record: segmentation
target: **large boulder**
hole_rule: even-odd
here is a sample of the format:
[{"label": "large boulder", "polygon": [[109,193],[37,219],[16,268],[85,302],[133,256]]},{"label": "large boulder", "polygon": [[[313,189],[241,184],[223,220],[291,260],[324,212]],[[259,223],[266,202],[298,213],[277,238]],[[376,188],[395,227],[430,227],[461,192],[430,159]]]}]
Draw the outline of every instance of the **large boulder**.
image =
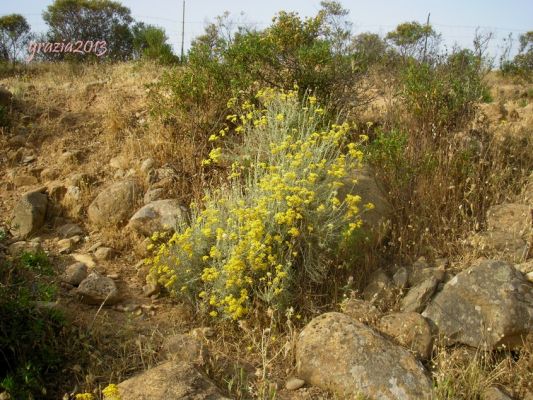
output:
[{"label": "large boulder", "polygon": [[15,206],[13,212],[12,226],[11,233],[16,237],[24,239],[36,233],[43,225],[45,221],[48,203],[48,199],[46,194],[39,192],[31,192],[25,194]]},{"label": "large boulder", "polygon": [[227,400],[213,383],[196,369],[193,364],[185,362],[168,361],[154,368],[148,370],[123,382],[118,385],[118,389],[120,398],[130,400],[174,400],[178,399],[195,400]]},{"label": "large boulder", "polygon": [[300,334],[296,349],[298,376],[308,383],[333,392],[342,398],[356,398],[361,395],[374,399],[430,399],[432,395],[432,383],[423,367],[408,350],[391,342],[365,325],[352,319],[346,315],[332,312],[324,314],[312,320]]},{"label": "large boulder", "polygon": [[187,210],[182,206],[181,206],[179,201],[175,199],[170,199],[168,200],[160,200],[154,201],[146,205],[136,212],[131,218],[128,224],[129,228],[144,236],[151,236],[154,232],[174,230],[178,224],[186,218]]},{"label": "large boulder", "polygon": [[113,184],[102,191],[94,200],[88,208],[88,215],[90,222],[99,227],[113,226],[119,224],[127,219],[131,216],[131,212],[135,205],[141,189],[131,179]]},{"label": "large boulder", "polygon": [[504,345],[512,348],[520,346],[524,338],[533,331],[533,285],[517,270],[513,266],[502,261],[486,260],[463,271],[447,282],[442,291],[436,295],[422,315],[434,323],[441,333],[452,343],[462,343],[470,346],[491,349]]}]

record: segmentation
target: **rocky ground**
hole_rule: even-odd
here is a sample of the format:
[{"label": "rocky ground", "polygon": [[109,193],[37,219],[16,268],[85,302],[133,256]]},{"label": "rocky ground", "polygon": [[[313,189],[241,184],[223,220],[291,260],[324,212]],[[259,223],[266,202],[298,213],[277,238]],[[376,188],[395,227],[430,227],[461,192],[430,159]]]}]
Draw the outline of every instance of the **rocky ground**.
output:
[{"label": "rocky ground", "polygon": [[[147,267],[143,262],[150,236],[187,218],[187,203],[191,194],[185,159],[171,160],[164,155],[173,152],[163,135],[148,135],[145,84],[157,79],[157,73],[137,70],[127,65],[108,70],[105,76],[90,71],[83,75],[42,73],[38,79],[4,80],[0,103],[11,108],[16,123],[0,135],[0,222],[11,234],[0,251],[10,258],[27,250],[45,249],[54,263],[61,289],[58,302],[48,306],[64,309],[75,323],[90,326],[101,324],[111,330],[126,330],[138,340],[139,354],[148,358],[114,376],[123,399],[226,399],[228,391],[212,374],[214,361],[222,368],[237,365],[251,375],[260,374],[261,365],[239,364],[218,340],[219,332],[197,320],[193,309],[161,295],[159,287],[146,283]],[[438,357],[442,348],[467,365],[482,352],[492,352],[516,364],[501,373],[510,375],[486,383],[483,399],[533,399],[533,207],[533,174],[521,193],[488,210],[486,228],[473,232],[465,245],[469,252],[457,260],[421,258],[411,265],[392,266],[375,271],[363,292],[345,300],[341,307],[317,316],[294,335],[295,363],[280,381],[271,383],[279,398],[339,398],[405,399],[446,398],[433,386],[445,361]],[[495,102],[482,106],[478,123],[492,125],[495,138],[532,128],[533,104],[523,102],[520,85],[500,86]],[[379,203],[379,189],[374,185],[368,190],[370,202]]]}]

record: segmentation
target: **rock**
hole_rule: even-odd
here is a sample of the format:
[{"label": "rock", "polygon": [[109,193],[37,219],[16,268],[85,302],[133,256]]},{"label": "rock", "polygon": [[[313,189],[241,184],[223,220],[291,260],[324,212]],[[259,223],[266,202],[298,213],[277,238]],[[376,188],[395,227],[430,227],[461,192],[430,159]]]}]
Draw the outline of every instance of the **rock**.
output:
[{"label": "rock", "polygon": [[490,350],[504,345],[510,348],[520,347],[524,337],[533,331],[533,285],[525,279],[523,275],[512,266],[503,261],[491,260],[486,260],[463,271],[447,282],[442,291],[436,295],[422,315],[432,321],[441,333],[452,343],[461,343],[474,347]]},{"label": "rock", "polygon": [[179,201],[174,199],[169,200],[161,200],[155,201],[143,207],[132,216],[127,227],[144,236],[150,236],[155,232],[174,230],[176,226],[186,219],[186,209],[180,205]]},{"label": "rock", "polygon": [[157,189],[152,189],[147,191],[144,196],[144,204],[146,205],[152,202],[163,199],[164,196],[166,192],[165,189],[159,188],[155,188]]},{"label": "rock", "polygon": [[61,204],[64,208],[67,215],[73,218],[78,218],[81,214],[83,206],[82,201],[82,193],[80,187],[76,186],[68,186],[61,202]]},{"label": "rock", "polygon": [[326,313],[312,320],[300,333],[296,346],[296,359],[298,376],[310,384],[333,392],[341,398],[355,398],[361,395],[376,399],[430,399],[432,394],[432,383],[423,367],[408,350],[389,341],[370,328],[340,313]]},{"label": "rock", "polygon": [[487,212],[487,230],[507,232],[514,235],[517,237],[521,237],[531,231],[532,223],[532,208],[526,204],[506,203],[507,204],[496,205],[489,208]]},{"label": "rock", "polygon": [[36,233],[43,225],[45,221],[46,214],[48,203],[47,195],[39,192],[31,192],[22,196],[20,200],[15,206],[13,211],[12,228],[11,233],[16,237],[24,239]]},{"label": "rock", "polygon": [[142,173],[147,174],[155,167],[155,160],[154,160],[151,158],[146,158],[141,164],[140,169]]},{"label": "rock", "polygon": [[13,256],[17,256],[25,252],[35,253],[42,250],[40,242],[28,241],[30,242],[24,241],[19,241],[9,245],[8,250],[9,254]]},{"label": "rock", "polygon": [[408,279],[407,284],[412,287],[418,285],[432,277],[436,279],[438,283],[442,282],[444,280],[446,271],[445,272],[445,268],[446,262],[442,261],[439,267],[433,267],[426,261],[425,257],[421,257],[408,267]]},{"label": "rock", "polygon": [[16,175],[13,180],[13,184],[14,183],[16,187],[22,187],[36,185],[40,182],[38,180],[35,176],[31,175],[28,175],[22,174],[20,175]]},{"label": "rock", "polygon": [[109,260],[113,258],[114,256],[114,251],[112,248],[106,247],[99,247],[94,253],[95,258],[100,261]]},{"label": "rock", "polygon": [[528,281],[533,283],[533,272],[529,272],[529,273],[525,275],[525,276]]},{"label": "rock", "polygon": [[378,321],[381,316],[381,312],[371,303],[367,301],[353,298],[344,301],[341,305],[342,312],[357,321],[368,324],[373,324]]},{"label": "rock", "polygon": [[160,288],[159,285],[153,284],[148,284],[144,286],[143,287],[143,292],[146,297],[150,297],[160,292]]},{"label": "rock", "polygon": [[111,305],[117,303],[120,299],[118,290],[115,283],[111,278],[105,277],[94,271],[93,271],[79,285],[77,292],[80,297],[82,302],[92,305],[99,305],[105,302],[106,305]]},{"label": "rock", "polygon": [[183,362],[183,361],[198,365],[203,365],[207,359],[207,350],[200,340],[187,334],[177,334],[165,338],[162,348],[162,354],[165,359]]},{"label": "rock", "polygon": [[77,261],[85,264],[90,268],[94,268],[96,265],[92,257],[88,254],[72,254],[72,257]]},{"label": "rock", "polygon": [[59,175],[59,173],[58,171],[51,168],[46,168],[41,171],[40,176],[43,181],[52,181],[56,179]]},{"label": "rock", "polygon": [[58,232],[61,236],[65,238],[69,238],[78,235],[83,235],[83,230],[76,224],[71,223],[67,223],[58,228]]},{"label": "rock", "polygon": [[116,225],[127,219],[131,215],[131,211],[135,204],[140,190],[134,181],[122,181],[109,186],[100,193],[91,204],[88,209],[88,215],[90,222],[99,227],[107,227]]},{"label": "rock", "polygon": [[301,388],[305,385],[305,381],[301,379],[293,377],[291,378],[290,378],[286,381],[285,386],[286,389],[292,391],[297,390]]},{"label": "rock", "polygon": [[215,385],[205,376],[198,371],[192,364],[185,362],[168,361],[144,372],[119,384],[118,387],[120,398],[130,400],[174,400],[178,399],[197,400],[228,400],[223,396]]},{"label": "rock", "polygon": [[12,137],[8,140],[8,144],[12,147],[16,148],[25,146],[27,142],[27,136],[20,134],[19,134]]},{"label": "rock", "polygon": [[377,325],[377,329],[383,333],[391,337],[398,343],[414,352],[417,357],[422,360],[429,360],[432,352],[433,340],[430,327],[427,321],[419,314],[415,312],[403,312],[390,314],[382,317]]},{"label": "rock", "polygon": [[393,281],[396,286],[400,289],[401,289],[405,288],[408,282],[409,275],[407,270],[405,267],[401,267],[394,273],[393,277]]},{"label": "rock", "polygon": [[[389,221],[392,209],[387,199],[385,194],[378,185],[370,168],[366,166],[361,169],[355,171],[344,179],[345,186],[341,187],[338,191],[338,197],[342,202],[348,194],[358,195],[361,196],[362,204],[372,203],[375,207],[371,210],[366,211],[361,214],[363,222],[363,228],[374,233],[376,241],[381,241],[388,233],[390,229]],[[356,183],[352,182],[356,179]]]},{"label": "rock", "polygon": [[4,107],[8,107],[11,103],[13,95],[12,94],[8,89],[3,86],[0,86],[0,106]]},{"label": "rock", "polygon": [[409,290],[406,296],[402,299],[400,309],[405,312],[419,312],[423,311],[423,310],[433,294],[434,294],[439,282],[433,275],[432,277],[413,287]]},{"label": "rock", "polygon": [[87,266],[82,263],[78,262],[68,266],[65,271],[62,277],[62,281],[74,286],[78,286],[87,276]]},{"label": "rock", "polygon": [[363,298],[368,301],[382,308],[389,306],[395,301],[396,296],[398,293],[397,289],[388,276],[383,270],[376,270],[369,278],[369,283],[363,291]]},{"label": "rock", "polygon": [[29,164],[37,160],[37,157],[34,155],[27,155],[29,156],[24,156],[22,159],[22,163],[25,164]]},{"label": "rock", "polygon": [[71,252],[74,246],[74,241],[70,238],[66,238],[68,239],[63,239],[58,241],[57,246],[58,244],[58,252],[61,254],[67,254]]},{"label": "rock", "polygon": [[470,238],[470,243],[479,253],[481,255],[488,257],[493,257],[497,256],[512,262],[520,262],[528,250],[528,246],[525,240],[520,237],[517,237],[515,234],[503,231],[490,231],[488,232],[481,232],[475,235]]},{"label": "rock", "polygon": [[512,398],[499,388],[492,386],[494,387],[490,387],[483,392],[482,396],[482,400],[513,400]]}]

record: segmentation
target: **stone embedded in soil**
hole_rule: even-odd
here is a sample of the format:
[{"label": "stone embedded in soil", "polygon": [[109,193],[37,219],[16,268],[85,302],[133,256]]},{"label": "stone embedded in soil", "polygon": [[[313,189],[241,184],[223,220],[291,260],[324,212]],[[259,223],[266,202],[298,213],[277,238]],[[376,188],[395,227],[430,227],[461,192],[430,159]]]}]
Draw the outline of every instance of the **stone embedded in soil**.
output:
[{"label": "stone embedded in soil", "polygon": [[174,400],[179,399],[202,400],[227,400],[211,380],[197,370],[193,364],[185,362],[168,361],[120,383],[118,387],[121,398],[129,400]]},{"label": "stone embedded in soil", "polygon": [[25,194],[16,204],[13,211],[13,218],[11,224],[12,227],[11,232],[14,236],[24,239],[36,233],[43,225],[45,221],[48,204],[48,200],[47,195],[37,191]]},{"label": "stone embedded in soil", "polygon": [[76,224],[72,223],[68,223],[59,227],[57,230],[60,235],[65,238],[69,238],[78,235],[83,235],[83,230]]},{"label": "stone embedded in soil", "polygon": [[146,192],[143,200],[145,205],[158,200],[162,200],[166,193],[165,189],[161,188],[157,188],[155,189],[151,189]]},{"label": "stone embedded in soil", "polygon": [[425,307],[427,303],[437,288],[439,281],[433,276],[428,279],[413,287],[409,290],[407,294],[401,301],[401,310],[405,312],[421,312]]},{"label": "stone embedded in soil", "polygon": [[487,212],[487,230],[508,232],[518,237],[525,235],[532,230],[532,216],[531,207],[525,204],[509,203],[505,203],[490,207]]},{"label": "stone embedded in soil", "polygon": [[82,302],[92,305],[99,305],[105,302],[106,305],[111,305],[117,303],[120,299],[118,289],[113,279],[103,276],[96,272],[92,272],[79,285],[77,292]]},{"label": "stone embedded in soil", "polygon": [[285,386],[286,389],[292,391],[297,390],[301,388],[305,385],[305,381],[301,379],[293,377],[291,378],[290,378],[286,381]]},{"label": "stone embedded in soil", "polygon": [[68,266],[65,271],[62,277],[62,281],[74,286],[78,286],[87,276],[87,266],[82,263],[78,262]]},{"label": "stone embedded in soil", "polygon": [[15,256],[22,254],[24,252],[32,252],[34,253],[42,250],[41,244],[39,242],[31,241],[20,241],[13,243],[8,247],[8,251],[10,255]]},{"label": "stone embedded in soil", "polygon": [[369,284],[365,288],[363,292],[363,299],[376,305],[379,307],[387,306],[393,303],[398,291],[398,290],[386,273],[382,270],[376,270],[369,278]]},{"label": "stone embedded in soil", "polygon": [[378,321],[382,314],[373,304],[367,301],[359,299],[352,298],[344,301],[341,305],[342,312],[347,315],[359,322],[368,324],[372,324]]},{"label": "stone embedded in soil", "polygon": [[109,260],[113,258],[114,256],[114,251],[112,248],[106,247],[98,247],[94,253],[94,256],[97,260],[102,261]]},{"label": "stone embedded in soil", "polygon": [[144,286],[143,287],[143,292],[146,297],[150,297],[159,293],[160,292],[160,288],[159,285],[153,284],[148,284]]},{"label": "stone embedded in soil", "polygon": [[58,246],[57,251],[61,254],[68,254],[73,250],[74,246],[74,242],[71,237],[66,239],[63,239],[58,241],[57,246]]},{"label": "stone embedded in soil", "polygon": [[490,350],[504,345],[508,348],[520,347],[525,337],[533,332],[533,286],[524,276],[511,265],[503,261],[495,260],[486,260],[463,271],[447,282],[442,291],[436,295],[422,315],[429,319],[451,343],[461,343],[473,347],[486,349]]},{"label": "stone embedded in soil", "polygon": [[140,189],[135,182],[131,180],[116,183],[102,190],[98,196],[93,200],[88,209],[88,216],[90,222],[99,227],[113,227],[128,219],[140,193]]},{"label": "stone embedded in soil", "polygon": [[168,360],[183,361],[199,365],[203,365],[207,359],[207,350],[201,340],[188,334],[177,334],[165,338],[162,347],[162,356]]},{"label": "stone embedded in soil", "polygon": [[359,395],[387,400],[406,399],[430,399],[432,395],[432,383],[424,368],[408,350],[389,341],[369,327],[352,319],[346,315],[332,312],[316,317],[300,333],[296,347],[296,357],[298,376],[310,384],[335,393],[342,398],[354,398]]},{"label": "stone embedded in soil", "polygon": [[502,390],[498,388],[493,386],[485,390],[482,395],[482,399],[485,400],[513,400],[512,397],[511,397]]},{"label": "stone embedded in soil", "polygon": [[146,236],[151,236],[154,232],[171,231],[175,229],[180,223],[186,219],[187,211],[180,204],[179,200],[173,199],[167,200],[158,200],[146,205],[136,212],[131,218],[128,224],[128,228],[132,229],[139,234]]},{"label": "stone embedded in soil", "polygon": [[419,314],[415,312],[402,312],[387,315],[381,318],[377,325],[378,330],[393,338],[398,343],[414,352],[419,359],[424,360],[428,360],[431,356],[433,341],[431,330],[427,321]]}]

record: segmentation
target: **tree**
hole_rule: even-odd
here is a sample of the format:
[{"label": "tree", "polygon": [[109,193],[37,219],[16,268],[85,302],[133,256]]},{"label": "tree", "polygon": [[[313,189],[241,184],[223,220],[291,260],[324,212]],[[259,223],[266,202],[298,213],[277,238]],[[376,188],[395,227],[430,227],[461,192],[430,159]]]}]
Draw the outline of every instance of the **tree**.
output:
[{"label": "tree", "polygon": [[133,36],[129,25],[133,22],[130,9],[117,2],[109,0],[55,0],[42,15],[49,28],[48,36],[50,41],[58,42],[87,41],[106,41],[109,50],[108,57],[118,61],[133,58]]},{"label": "tree", "polygon": [[415,21],[411,22],[408,22],[398,25],[395,30],[388,33],[386,39],[392,43],[397,49],[404,59],[413,57],[419,59],[423,58],[426,53],[427,49],[431,49],[428,54],[437,43],[440,37],[433,29],[430,25],[422,25]]},{"label": "tree", "polygon": [[173,54],[171,46],[167,42],[168,39],[163,29],[152,25],[147,25],[141,22],[134,25],[132,29],[134,54],[136,58],[144,58],[158,61],[165,64],[171,63],[177,61],[177,57]]},{"label": "tree", "polygon": [[0,59],[9,60],[15,62],[18,56],[28,43],[31,37],[30,28],[29,24],[23,16],[18,14],[12,14],[0,17]]},{"label": "tree", "polygon": [[353,37],[351,45],[351,50],[355,55],[357,60],[365,67],[379,63],[386,57],[388,48],[387,44],[378,34],[372,33],[362,33]]}]

